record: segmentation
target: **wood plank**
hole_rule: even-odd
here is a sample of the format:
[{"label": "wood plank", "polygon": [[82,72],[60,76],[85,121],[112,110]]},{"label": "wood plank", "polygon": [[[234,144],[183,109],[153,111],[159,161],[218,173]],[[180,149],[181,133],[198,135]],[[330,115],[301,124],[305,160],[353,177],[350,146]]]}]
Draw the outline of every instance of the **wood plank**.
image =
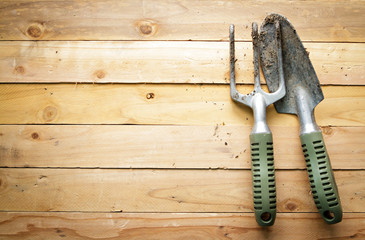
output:
[{"label": "wood plank", "polygon": [[154,214],[118,213],[19,213],[11,212],[7,213],[1,212],[0,217],[0,238],[5,239],[55,239],[59,238],[80,239],[167,239],[171,240],[186,239],[269,239],[358,239],[365,237],[363,230],[365,223],[365,213],[346,213],[342,222],[335,225],[326,225],[318,214],[312,213],[278,213],[275,225],[269,228],[262,228],[257,225],[252,214],[202,213],[158,213]]},{"label": "wood plank", "polygon": [[[79,41],[75,42],[51,41],[0,41],[0,82],[50,82],[54,83],[65,82],[77,82],[102,83],[109,82],[132,83],[229,83],[229,57],[228,42],[167,42],[156,41],[138,42],[123,41],[101,42]],[[311,60],[322,84],[365,85],[365,44],[353,43],[305,43],[304,45],[310,53]],[[252,45],[247,42],[239,42],[236,47],[238,52],[236,72],[238,83],[253,83]]]},{"label": "wood plank", "polygon": [[[17,169],[7,168],[0,170],[1,185],[0,198],[0,210],[5,211],[112,211],[135,212],[253,212],[251,174],[250,170],[131,170],[95,169]],[[283,170],[276,172],[277,204],[279,212],[317,212],[311,195],[307,173],[302,170]],[[364,212],[365,197],[365,171],[334,171],[344,212]]]},{"label": "wood plank", "polygon": [[[75,167],[98,168],[197,168],[250,169],[251,165],[250,159],[249,138],[251,127],[247,126],[166,126],[103,125],[0,125],[0,167]],[[365,127],[327,127],[323,128],[324,136],[332,165],[333,169],[365,169]],[[275,168],[280,169],[305,169],[305,162],[303,156],[297,127],[284,127],[272,126],[274,140]]]},{"label": "wood plank", "polygon": [[12,1],[1,1],[0,10],[0,39],[5,40],[140,40],[220,40],[228,38],[228,27],[230,23],[237,24],[237,38],[246,40],[250,38],[250,27],[252,21],[262,22],[266,15],[272,12],[283,14],[292,22],[303,40],[312,41],[365,42],[365,7],[362,0],[353,0],[350,5],[347,0],[329,1],[274,1],[221,1],[217,0],[209,1],[162,1],[127,0],[123,2],[116,0],[106,2],[101,0],[91,1],[81,1],[77,0],[65,1],[28,1],[14,0]]},{"label": "wood plank", "polygon": [[[151,84],[37,84],[0,84],[0,124],[32,124],[36,123],[73,124],[155,124],[210,125],[220,124],[225,125],[240,125],[253,126],[251,109],[242,105],[234,103],[230,98],[229,85],[183,85],[165,84],[161,85]],[[365,126],[365,92],[363,86],[353,87],[327,86],[323,87],[325,99],[316,109],[316,117],[318,125],[345,126]],[[268,116],[268,122],[270,126],[298,126],[298,120],[294,115],[284,114],[277,114],[271,105],[267,110]],[[252,86],[240,86],[239,91],[247,93],[252,91]]]}]

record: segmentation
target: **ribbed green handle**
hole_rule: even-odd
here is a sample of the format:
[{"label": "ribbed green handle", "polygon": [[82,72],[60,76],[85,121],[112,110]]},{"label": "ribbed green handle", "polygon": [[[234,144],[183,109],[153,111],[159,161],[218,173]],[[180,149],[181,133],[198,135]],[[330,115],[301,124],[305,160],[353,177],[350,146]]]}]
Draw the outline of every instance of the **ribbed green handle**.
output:
[{"label": "ribbed green handle", "polygon": [[270,133],[260,133],[256,134],[250,134],[251,152],[251,159],[253,186],[253,196],[255,215],[257,223],[261,226],[270,226],[274,224],[276,216],[276,189],[275,184],[273,147],[272,134]]},{"label": "ribbed green handle", "polygon": [[312,132],[314,133],[304,134],[300,136],[303,151],[307,167],[312,194],[316,205],[320,214],[327,224],[332,224],[340,222],[342,219],[342,210],[339,196],[336,183],[335,181],[330,162],[324,142],[322,132]]}]

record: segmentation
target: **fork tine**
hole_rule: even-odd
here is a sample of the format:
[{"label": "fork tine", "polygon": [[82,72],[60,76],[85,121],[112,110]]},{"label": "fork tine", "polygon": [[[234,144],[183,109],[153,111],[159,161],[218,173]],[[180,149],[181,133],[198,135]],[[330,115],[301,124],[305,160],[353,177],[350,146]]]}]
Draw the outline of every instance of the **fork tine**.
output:
[{"label": "fork tine", "polygon": [[241,95],[237,90],[236,88],[235,71],[235,60],[236,62],[235,56],[235,52],[234,33],[234,26],[232,23],[230,26],[230,90],[232,99],[233,99],[236,101],[240,101],[240,99],[239,99]]},{"label": "fork tine", "polygon": [[252,35],[253,46],[254,58],[254,79],[255,89],[260,88],[261,88],[260,84],[259,65],[259,55],[258,36],[258,27],[256,22],[255,22],[253,23],[252,24]]},{"label": "fork tine", "polygon": [[230,26],[230,80],[231,90],[236,88],[235,87],[236,82],[235,79],[235,51],[234,34],[234,26],[232,23]]}]

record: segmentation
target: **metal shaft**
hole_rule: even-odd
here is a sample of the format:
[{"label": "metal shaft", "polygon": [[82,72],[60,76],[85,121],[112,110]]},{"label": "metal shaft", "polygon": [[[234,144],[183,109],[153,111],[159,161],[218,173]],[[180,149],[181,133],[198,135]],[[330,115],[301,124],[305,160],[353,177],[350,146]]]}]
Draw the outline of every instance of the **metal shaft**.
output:
[{"label": "metal shaft", "polygon": [[300,124],[300,135],[321,131],[315,121],[314,111],[314,107],[310,105],[311,102],[306,100],[309,98],[307,91],[299,87],[296,89],[297,93],[296,108],[297,106],[298,117]]}]

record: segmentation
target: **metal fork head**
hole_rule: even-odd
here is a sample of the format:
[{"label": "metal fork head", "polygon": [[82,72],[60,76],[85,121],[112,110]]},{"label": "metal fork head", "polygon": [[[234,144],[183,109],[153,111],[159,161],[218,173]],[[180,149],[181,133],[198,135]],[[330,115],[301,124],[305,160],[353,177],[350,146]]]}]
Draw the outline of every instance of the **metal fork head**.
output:
[{"label": "metal fork head", "polygon": [[252,108],[253,108],[253,99],[258,95],[264,99],[265,105],[266,107],[271,104],[275,102],[285,96],[285,88],[283,68],[282,63],[281,44],[281,40],[280,25],[278,21],[275,24],[276,29],[275,33],[276,37],[278,51],[279,79],[279,88],[273,93],[268,93],[262,90],[260,82],[259,51],[259,37],[257,24],[255,23],[252,24],[252,40],[253,44],[254,66],[254,90],[250,93],[245,95],[238,92],[236,88],[235,73],[235,55],[234,32],[234,24],[230,25],[230,87],[231,97],[234,101],[239,102]]}]

